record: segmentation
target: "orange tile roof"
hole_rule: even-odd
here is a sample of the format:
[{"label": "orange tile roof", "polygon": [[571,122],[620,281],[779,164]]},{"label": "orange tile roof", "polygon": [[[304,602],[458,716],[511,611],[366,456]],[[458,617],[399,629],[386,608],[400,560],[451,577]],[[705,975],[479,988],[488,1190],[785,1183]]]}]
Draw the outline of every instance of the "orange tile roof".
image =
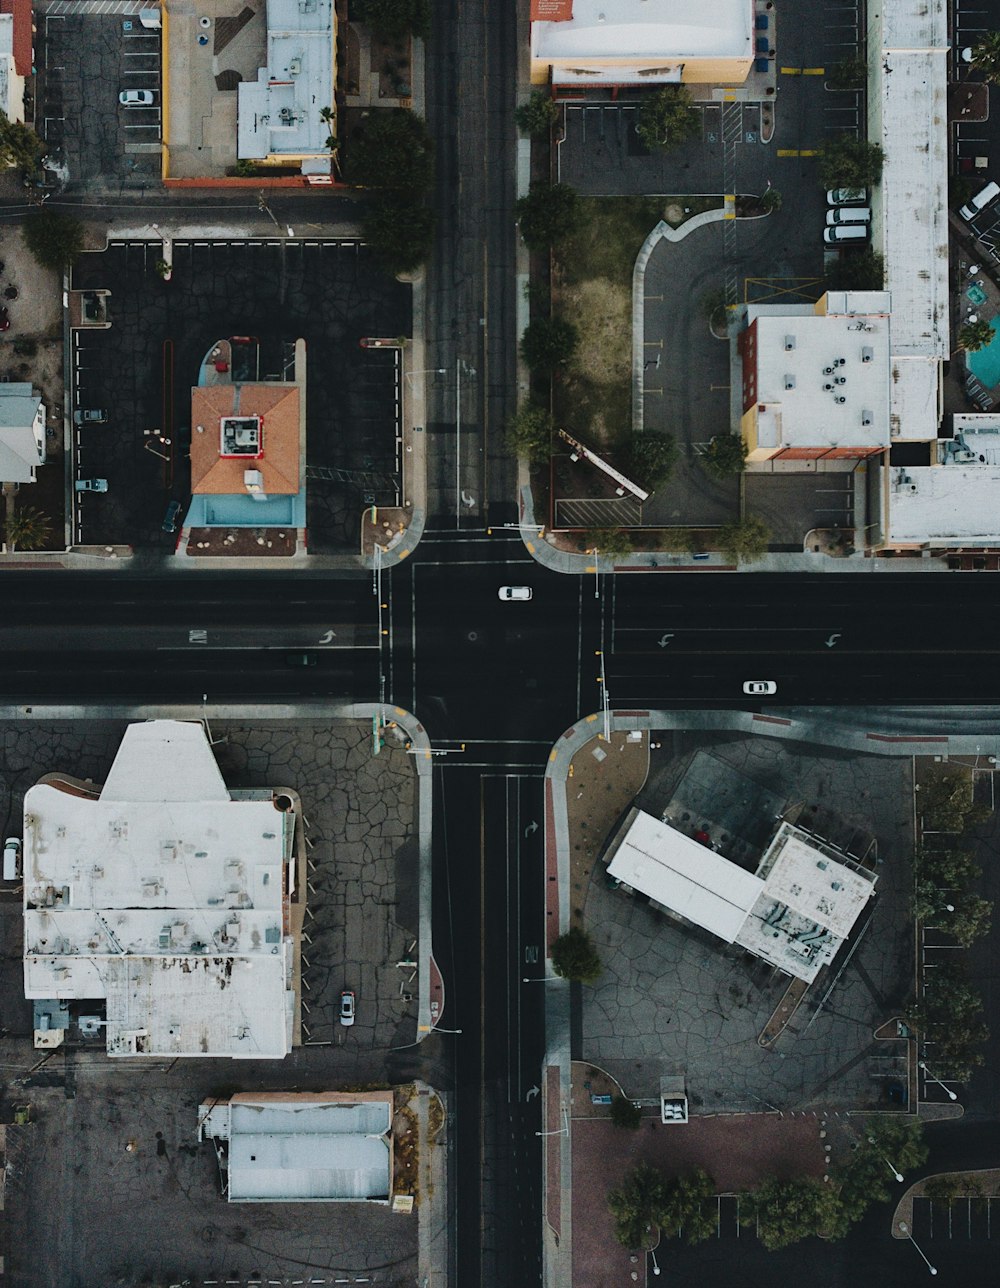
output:
[{"label": "orange tile roof", "polygon": [[33,64],[33,33],[32,0],[0,0],[0,13],[13,15],[13,53],[15,69],[18,75],[26,78],[31,76]]},{"label": "orange tile roof", "polygon": [[530,16],[532,21],[567,21],[573,18],[573,0],[531,0],[531,11]]},{"label": "orange tile roof", "polygon": [[[196,386],[192,391],[192,425],[191,448],[192,492],[212,494],[245,494],[244,471],[253,468],[262,472],[264,492],[268,494],[296,494],[299,490],[299,390],[297,386],[260,384]],[[220,458],[220,423],[223,416],[261,416],[263,423],[263,456],[258,459]],[[198,433],[198,425],[204,426],[204,432]]]}]

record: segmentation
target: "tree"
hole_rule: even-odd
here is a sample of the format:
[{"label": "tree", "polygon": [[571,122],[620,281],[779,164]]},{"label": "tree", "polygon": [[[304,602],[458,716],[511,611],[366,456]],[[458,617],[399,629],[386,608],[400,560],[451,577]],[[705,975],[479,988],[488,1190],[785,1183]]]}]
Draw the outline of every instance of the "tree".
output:
[{"label": "tree", "polygon": [[860,1134],[849,1162],[834,1173],[841,1211],[845,1222],[858,1222],[873,1203],[885,1201],[891,1197],[891,1167],[903,1174],[920,1166],[926,1160],[927,1148],[924,1142],[922,1125],[914,1120],[885,1116],[879,1116],[862,1121],[859,1128]]},{"label": "tree", "polygon": [[568,363],[575,353],[579,340],[577,328],[563,318],[537,319],[529,323],[522,336],[520,346],[522,358],[533,372],[550,372],[558,366]]},{"label": "tree", "polygon": [[778,189],[768,186],[765,190],[761,197],[761,206],[769,213],[774,213],[781,209],[783,202],[782,194]]},{"label": "tree", "polygon": [[637,1130],[641,1122],[641,1111],[632,1101],[621,1095],[616,1095],[612,1102],[610,1116],[611,1122],[618,1128],[630,1130]]},{"label": "tree", "polygon": [[545,134],[553,127],[559,118],[559,107],[547,89],[538,89],[533,91],[529,98],[516,109],[515,116],[516,122],[521,133],[532,137]]},{"label": "tree", "polygon": [[542,249],[563,240],[579,228],[583,216],[577,190],[565,184],[532,183],[528,194],[517,201],[515,209],[523,241],[529,249]]},{"label": "tree", "polygon": [[743,473],[748,450],[742,434],[736,433],[717,434],[711,439],[707,449],[699,459],[706,471],[718,479],[726,478]]},{"label": "tree", "polygon": [[699,547],[694,533],[691,529],[683,527],[661,529],[659,540],[659,547],[662,551],[677,553],[692,551]]},{"label": "tree", "polygon": [[828,189],[840,187],[857,188],[870,188],[879,182],[884,158],[883,150],[879,145],[851,135],[840,135],[824,146],[820,152],[818,177],[822,187]]},{"label": "tree", "polygon": [[394,276],[415,271],[426,259],[432,246],[434,227],[434,211],[420,200],[414,200],[402,194],[384,193],[373,199],[362,217],[362,232],[380,266]]},{"label": "tree", "polygon": [[424,120],[409,110],[402,109],[380,110],[371,111],[365,120],[363,129],[352,133],[347,153],[346,175],[349,182],[359,186],[407,192],[415,195],[422,193],[429,187],[433,176],[433,146]]},{"label": "tree", "polygon": [[628,470],[633,480],[650,491],[666,483],[671,476],[677,459],[676,441],[669,435],[649,431],[633,434],[628,448]]},{"label": "tree", "polygon": [[521,406],[508,422],[507,431],[507,445],[516,454],[526,456],[530,465],[540,465],[549,458],[553,428],[552,418],[549,412],[535,404],[528,403]]},{"label": "tree", "polygon": [[974,894],[957,895],[953,901],[954,911],[940,921],[941,927],[954,937],[963,947],[968,948],[977,940],[985,937],[990,932],[993,907],[992,902]]},{"label": "tree", "polygon": [[429,0],[364,0],[364,19],[374,35],[381,40],[394,42],[411,34],[426,40],[430,31],[430,17]]},{"label": "tree", "polygon": [[7,168],[15,167],[22,171],[26,177],[31,177],[37,172],[40,160],[45,150],[45,145],[32,128],[24,123],[10,120],[4,112],[0,111],[0,166]]},{"label": "tree", "polygon": [[5,524],[5,540],[10,551],[17,549],[25,551],[37,550],[43,546],[52,532],[52,524],[50,518],[38,509],[30,506],[11,509],[9,501]]},{"label": "tree", "polygon": [[669,1237],[681,1233],[687,1243],[693,1245],[703,1242],[717,1233],[718,1211],[716,1205],[710,1202],[715,1196],[716,1188],[713,1178],[700,1167],[691,1172],[666,1182],[660,1213],[657,1220],[662,1232]]},{"label": "tree", "polygon": [[[940,850],[918,849],[915,854],[914,862],[917,884],[925,882],[934,884],[939,889],[953,889],[965,886],[979,878],[982,874],[981,870],[974,862],[968,851],[958,849]],[[927,825],[926,815],[923,821]]]},{"label": "tree", "polygon": [[968,352],[976,352],[988,346],[994,338],[994,330],[991,322],[980,319],[976,321],[968,321],[959,328],[957,339],[958,347]]},{"label": "tree", "polygon": [[973,49],[971,67],[982,75],[987,84],[995,84],[1000,83],[1000,32],[992,31],[986,33]]},{"label": "tree", "polygon": [[826,85],[828,89],[837,90],[849,90],[863,87],[867,79],[868,68],[866,59],[859,56],[844,59],[830,67],[826,77]]},{"label": "tree", "polygon": [[753,562],[760,558],[767,550],[770,532],[763,520],[753,516],[749,516],[725,526],[719,530],[719,545],[728,560],[734,563]]},{"label": "tree", "polygon": [[582,929],[574,926],[553,942],[551,954],[553,968],[556,974],[575,982],[594,983],[602,971],[602,963],[590,936]]},{"label": "tree", "polygon": [[768,1179],[748,1195],[740,1218],[747,1223],[756,1222],[758,1235],[765,1248],[773,1252],[810,1236],[822,1234],[828,1237],[841,1237],[846,1231],[846,1222],[840,1207],[836,1189],[813,1178],[797,1178],[788,1180]]},{"label": "tree", "polygon": [[598,556],[602,556],[609,559],[624,558],[633,553],[633,545],[628,533],[622,528],[594,528],[587,531],[588,548],[596,551]]},{"label": "tree", "polygon": [[83,250],[83,224],[73,216],[43,208],[32,212],[24,219],[23,230],[25,241],[31,253],[42,266],[60,271],[74,264]]},{"label": "tree", "polygon": [[979,1048],[989,1037],[988,1029],[980,1019],[984,1002],[955,968],[942,968],[927,975],[923,996],[905,1012],[906,1023],[919,1034],[924,1044],[930,1044],[933,1052],[930,1058],[935,1076],[965,1082],[971,1077],[973,1068],[983,1063],[983,1056]]},{"label": "tree", "polygon": [[[922,825],[926,829],[934,831],[961,833],[969,826],[985,821],[990,812],[988,808],[974,804],[972,778],[968,771],[958,770],[932,779],[921,786],[919,801]],[[925,862],[930,860],[931,855],[925,855]]]},{"label": "tree", "polygon": [[700,128],[700,117],[693,107],[689,91],[684,86],[668,85],[645,98],[638,112],[635,129],[643,144],[650,149],[673,149],[697,134]]},{"label": "tree", "polygon": [[885,282],[884,257],[868,247],[864,250],[839,256],[829,275],[829,286],[835,290],[883,290]]},{"label": "tree", "polygon": [[640,1163],[626,1175],[620,1185],[610,1190],[607,1197],[608,1206],[614,1221],[616,1239],[623,1247],[637,1249],[648,1243],[650,1228],[657,1226],[667,1198],[664,1179],[659,1171],[648,1163]]}]

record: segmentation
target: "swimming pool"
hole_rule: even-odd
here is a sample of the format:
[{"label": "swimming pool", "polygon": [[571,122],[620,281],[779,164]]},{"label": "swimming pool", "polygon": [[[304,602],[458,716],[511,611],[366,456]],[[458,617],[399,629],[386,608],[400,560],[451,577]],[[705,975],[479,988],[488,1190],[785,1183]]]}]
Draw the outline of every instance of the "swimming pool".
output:
[{"label": "swimming pool", "polygon": [[1000,383],[1000,338],[997,327],[998,320],[994,319],[991,324],[993,334],[990,343],[978,351],[966,353],[966,362],[969,369],[986,389],[991,389]]}]

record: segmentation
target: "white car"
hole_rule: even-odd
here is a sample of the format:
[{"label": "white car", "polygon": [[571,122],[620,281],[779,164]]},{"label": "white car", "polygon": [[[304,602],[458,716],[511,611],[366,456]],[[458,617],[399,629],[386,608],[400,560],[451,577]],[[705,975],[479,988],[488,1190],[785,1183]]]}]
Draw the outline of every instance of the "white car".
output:
[{"label": "white car", "polygon": [[503,586],[499,588],[498,596],[501,601],[529,601],[532,597],[532,591],[530,587],[524,586]]},{"label": "white car", "polygon": [[341,1025],[346,1026],[352,1026],[355,1022],[355,995],[353,991],[349,990],[345,990],[341,992],[339,1018]]},{"label": "white car", "polygon": [[748,680],[743,683],[743,690],[744,694],[752,696],[763,695],[774,695],[777,691],[777,686],[776,682],[769,680]]},{"label": "white car", "polygon": [[154,104],[154,95],[153,91],[142,89],[130,89],[119,92],[119,104],[126,107],[148,107]]},{"label": "white car", "polygon": [[864,204],[867,200],[867,188],[837,188],[828,190],[826,194],[828,205],[833,206],[855,204]]},{"label": "white car", "polygon": [[2,872],[4,880],[9,881],[18,879],[20,875],[21,856],[22,844],[20,839],[15,837],[5,839],[3,854],[3,867]]},{"label": "white car", "polygon": [[80,479],[75,482],[75,490],[78,492],[87,492],[106,493],[108,490],[108,481],[105,479]]}]

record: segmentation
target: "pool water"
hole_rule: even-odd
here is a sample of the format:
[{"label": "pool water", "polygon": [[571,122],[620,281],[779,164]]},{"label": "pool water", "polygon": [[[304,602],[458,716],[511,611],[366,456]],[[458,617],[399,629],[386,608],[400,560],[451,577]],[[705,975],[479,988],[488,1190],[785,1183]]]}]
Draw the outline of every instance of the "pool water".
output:
[{"label": "pool water", "polygon": [[991,322],[992,338],[989,344],[978,351],[966,353],[966,362],[969,369],[986,389],[991,389],[1000,384],[1000,336],[997,329],[997,318]]},{"label": "pool water", "polygon": [[968,289],[966,293],[968,298],[975,306],[979,306],[983,304],[987,297],[986,292],[977,283],[973,283]]}]

